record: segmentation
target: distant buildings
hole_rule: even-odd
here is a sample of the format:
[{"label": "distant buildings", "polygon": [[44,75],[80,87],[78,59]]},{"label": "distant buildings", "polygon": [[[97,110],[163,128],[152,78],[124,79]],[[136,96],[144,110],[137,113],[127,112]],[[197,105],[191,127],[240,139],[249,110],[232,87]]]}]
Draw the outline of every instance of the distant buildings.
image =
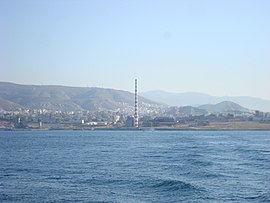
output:
[{"label": "distant buildings", "polygon": [[134,116],[127,116],[125,124],[125,127],[134,127],[135,125],[135,120]]}]

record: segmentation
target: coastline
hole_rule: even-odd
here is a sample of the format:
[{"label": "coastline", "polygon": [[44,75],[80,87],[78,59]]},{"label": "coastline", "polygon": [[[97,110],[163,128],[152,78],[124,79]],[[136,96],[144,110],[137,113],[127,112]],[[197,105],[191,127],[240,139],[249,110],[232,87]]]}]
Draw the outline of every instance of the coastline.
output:
[{"label": "coastline", "polygon": [[186,125],[170,126],[147,127],[137,127],[139,128],[132,127],[128,127],[106,126],[108,127],[100,126],[96,126],[76,125],[66,125],[57,127],[48,125],[41,128],[32,127],[24,128],[14,128],[4,127],[0,128],[0,131],[270,131],[270,123],[252,122],[213,122],[208,125],[204,126],[190,126]]}]

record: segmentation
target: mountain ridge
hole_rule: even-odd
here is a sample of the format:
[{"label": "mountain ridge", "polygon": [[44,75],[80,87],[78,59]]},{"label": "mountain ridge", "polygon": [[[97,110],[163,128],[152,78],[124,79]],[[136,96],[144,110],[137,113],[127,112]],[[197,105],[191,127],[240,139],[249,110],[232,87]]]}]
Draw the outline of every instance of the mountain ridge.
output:
[{"label": "mountain ridge", "polygon": [[210,113],[227,113],[250,113],[251,111],[249,109],[245,108],[238,104],[230,101],[225,101],[215,104],[207,104],[198,106],[197,108],[208,111]]},{"label": "mountain ridge", "polygon": [[153,101],[154,101],[172,106],[186,106],[190,105],[196,107],[206,104],[216,104],[225,101],[230,101],[238,104],[245,107],[246,108],[254,110],[258,110],[266,112],[270,112],[270,100],[255,97],[243,96],[229,96],[219,97],[213,96],[203,93],[192,92],[176,93],[169,92],[157,90],[153,90],[155,91],[141,92],[140,95],[142,96]]},{"label": "mountain ridge", "polygon": [[[126,109],[133,110],[134,102],[134,94],[127,91],[110,89],[111,88],[85,87],[76,87],[52,85],[22,85],[13,83],[5,82],[0,82],[0,98],[2,102],[0,104],[0,109],[5,110],[9,110],[13,108],[17,109],[21,108],[28,109],[46,109],[50,110],[73,111],[89,110],[89,111]],[[157,103],[149,100],[139,96],[139,103],[143,106],[144,104],[151,105],[160,105]]]}]

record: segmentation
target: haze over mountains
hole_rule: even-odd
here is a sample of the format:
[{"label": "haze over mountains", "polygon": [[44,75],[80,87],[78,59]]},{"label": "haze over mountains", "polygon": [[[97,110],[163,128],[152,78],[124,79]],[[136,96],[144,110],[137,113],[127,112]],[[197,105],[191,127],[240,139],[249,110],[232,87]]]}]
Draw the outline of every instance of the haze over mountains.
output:
[{"label": "haze over mountains", "polygon": [[[134,94],[130,92],[119,90],[90,87],[73,87],[49,85],[22,85],[4,82],[0,82],[0,110],[12,111],[19,109],[45,109],[55,111],[84,111],[82,110],[94,111],[111,110],[115,111],[119,110],[123,112],[132,112],[134,108]],[[267,108],[263,108],[263,105],[255,109],[256,105],[263,104],[267,107],[268,101],[254,98],[244,97],[245,98],[239,97],[233,98],[232,96],[230,101],[223,101],[231,98],[224,97],[218,98],[209,96],[209,95],[197,93],[190,93],[176,94],[158,91],[152,91],[154,92],[143,93],[139,94],[149,98],[139,97],[140,113],[146,112],[149,110],[153,112],[168,109],[165,111],[170,112],[176,111],[182,114],[189,115],[197,115],[209,113],[223,113],[252,112],[247,107],[251,109],[267,110]],[[237,98],[240,104],[245,103],[244,107],[231,101],[237,101]],[[253,105],[252,101],[259,101]],[[252,105],[247,105],[249,101]],[[162,103],[165,103],[169,105],[160,104]],[[176,106],[175,108],[168,106]]]},{"label": "haze over mountains", "polygon": [[252,97],[245,96],[233,97],[223,96],[225,97],[219,97],[211,96],[207,94],[191,92],[181,93],[172,93],[164,91],[160,91],[159,90],[155,91],[151,91],[145,92],[140,93],[140,96],[142,96],[153,101],[159,102],[172,106],[184,106],[188,105],[196,107],[206,104],[216,104],[225,101],[230,101],[238,104],[245,107],[246,108],[254,110],[258,110],[266,112],[270,112],[270,101],[264,99]]}]

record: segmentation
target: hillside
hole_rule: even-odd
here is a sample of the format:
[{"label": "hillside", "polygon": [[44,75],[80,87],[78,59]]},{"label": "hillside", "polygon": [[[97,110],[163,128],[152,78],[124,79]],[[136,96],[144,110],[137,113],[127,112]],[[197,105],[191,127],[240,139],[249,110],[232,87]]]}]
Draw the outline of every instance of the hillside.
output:
[{"label": "hillside", "polygon": [[[76,87],[56,86],[22,85],[11,83],[4,82],[0,82],[0,109],[5,110],[28,109],[41,109],[67,111],[89,110],[90,111],[102,110],[133,109],[134,103],[134,94],[130,93],[130,92],[118,90],[92,87],[91,88],[83,87]],[[139,105],[144,106],[144,105],[151,106],[160,106],[159,104],[151,101],[142,97],[139,97]]]},{"label": "hillside", "polygon": [[241,106],[240,105],[233,102],[228,101],[224,101],[217,104],[208,104],[199,106],[198,108],[201,109],[205,110],[210,113],[239,113],[250,112],[250,110]]}]

